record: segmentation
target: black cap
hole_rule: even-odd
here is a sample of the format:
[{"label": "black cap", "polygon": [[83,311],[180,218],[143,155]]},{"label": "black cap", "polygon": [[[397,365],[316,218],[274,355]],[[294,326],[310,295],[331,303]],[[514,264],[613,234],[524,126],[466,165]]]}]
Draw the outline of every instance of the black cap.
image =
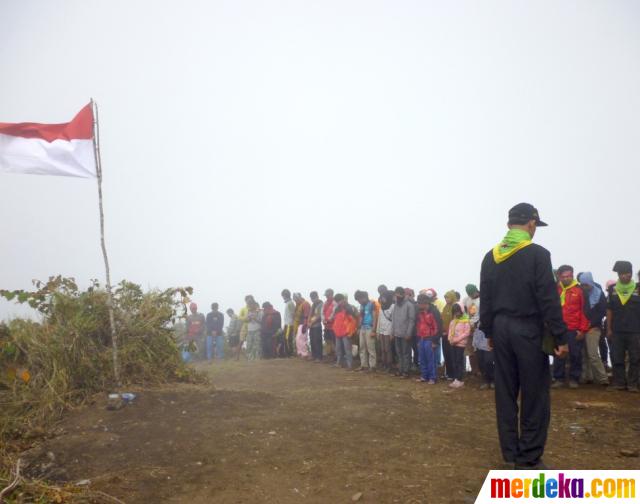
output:
[{"label": "black cap", "polygon": [[619,260],[614,264],[613,271],[620,274],[631,273],[632,273],[633,270],[631,262],[622,260]]},{"label": "black cap", "polygon": [[531,220],[535,220],[537,226],[543,227],[548,225],[546,223],[540,220],[538,210],[532,205],[528,203],[519,203],[510,209],[508,215],[510,224],[525,224]]}]

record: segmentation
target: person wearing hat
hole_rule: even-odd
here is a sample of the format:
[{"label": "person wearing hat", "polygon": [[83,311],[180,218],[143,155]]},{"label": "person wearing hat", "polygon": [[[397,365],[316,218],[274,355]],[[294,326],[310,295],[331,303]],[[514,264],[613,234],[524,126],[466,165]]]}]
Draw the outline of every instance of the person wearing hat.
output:
[{"label": "person wearing hat", "polygon": [[[603,336],[602,325],[606,315],[607,299],[601,286],[594,281],[592,272],[582,272],[577,277],[585,296],[585,314],[588,318],[590,327],[585,336],[585,348],[583,352],[583,360],[581,382],[587,383],[592,382],[602,385],[608,385],[609,381],[605,368],[607,360],[607,351],[606,340]],[[604,351],[602,346],[604,341]]]},{"label": "person wearing hat", "polygon": [[550,252],[532,241],[537,228],[547,225],[540,218],[537,209],[528,203],[521,203],[510,209],[508,216],[508,231],[503,240],[484,256],[481,268],[480,297],[480,327],[485,333],[494,352],[495,364],[495,397],[499,440],[504,461],[518,469],[540,469],[545,467],[542,460],[550,418],[550,382],[549,359],[543,348],[543,337],[546,327],[553,341],[553,353],[562,359],[568,352],[566,326],[563,320],[559,296],[552,270]]},{"label": "person wearing hat", "polygon": [[[611,390],[622,390],[626,389],[631,392],[639,392],[640,340],[640,296],[636,283],[633,279],[632,264],[627,261],[617,261],[614,266],[613,271],[617,273],[619,278],[615,285],[610,288],[607,312],[607,335],[612,343],[613,378]],[[629,359],[629,367],[625,378],[625,354]]]}]

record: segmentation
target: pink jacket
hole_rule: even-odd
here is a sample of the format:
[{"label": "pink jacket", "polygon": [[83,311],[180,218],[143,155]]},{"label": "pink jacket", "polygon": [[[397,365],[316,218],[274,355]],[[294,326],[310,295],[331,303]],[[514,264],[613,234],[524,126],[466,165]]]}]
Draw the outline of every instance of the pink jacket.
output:
[{"label": "pink jacket", "polygon": [[453,319],[450,323],[449,328],[448,339],[451,345],[459,347],[465,347],[470,336],[471,332],[471,326],[468,320],[464,321],[460,321],[459,319]]}]

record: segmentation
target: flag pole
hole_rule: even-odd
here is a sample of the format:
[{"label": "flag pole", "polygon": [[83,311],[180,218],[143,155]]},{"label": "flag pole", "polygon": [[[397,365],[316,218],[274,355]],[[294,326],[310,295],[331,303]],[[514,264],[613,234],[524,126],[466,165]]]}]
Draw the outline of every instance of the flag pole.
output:
[{"label": "flag pole", "polygon": [[99,136],[98,105],[92,98],[91,100],[93,116],[93,142],[97,177],[99,208],[101,247],[105,266],[106,280],[107,306],[111,334],[112,348],[112,357],[113,371],[116,384],[120,387],[120,380],[117,335],[116,333],[112,291],[110,275],[110,269],[105,241],[104,222],[103,200],[102,191],[102,173]]}]

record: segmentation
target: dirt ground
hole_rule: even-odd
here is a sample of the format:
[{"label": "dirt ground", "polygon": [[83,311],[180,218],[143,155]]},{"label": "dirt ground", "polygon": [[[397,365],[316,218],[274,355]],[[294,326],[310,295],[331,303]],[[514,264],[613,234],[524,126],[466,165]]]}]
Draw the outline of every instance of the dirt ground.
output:
[{"label": "dirt ground", "polygon": [[[472,503],[489,469],[502,466],[496,433],[493,392],[477,390],[479,383],[469,379],[464,389],[453,391],[442,382],[433,387],[384,375],[348,372],[325,365],[291,359],[250,362],[227,362],[198,366],[210,374],[213,386],[188,385],[152,390],[138,390],[135,402],[118,411],[108,411],[102,401],[69,414],[59,426],[59,434],[27,454],[32,474],[42,471],[65,481],[91,480],[91,488],[104,491],[128,503],[170,502],[193,503],[290,503],[307,502],[330,503],[350,502],[361,492],[360,502],[391,503]],[[621,456],[620,449],[640,449],[640,396],[622,392],[608,392],[594,385],[575,390],[553,390],[552,422],[545,460],[557,469],[640,469],[640,459]]]}]

